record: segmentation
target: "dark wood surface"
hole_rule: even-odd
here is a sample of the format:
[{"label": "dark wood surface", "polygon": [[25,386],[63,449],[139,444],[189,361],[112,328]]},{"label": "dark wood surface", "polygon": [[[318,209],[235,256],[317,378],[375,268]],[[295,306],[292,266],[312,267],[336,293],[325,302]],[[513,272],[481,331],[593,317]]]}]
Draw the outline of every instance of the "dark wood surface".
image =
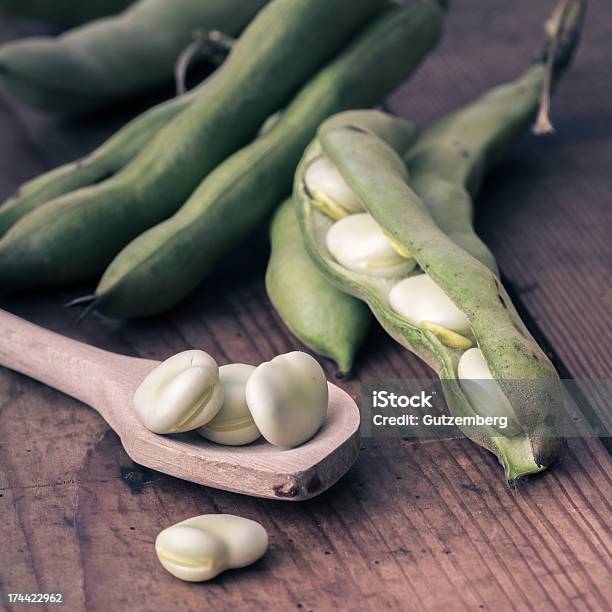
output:
[{"label": "dark wood surface", "polygon": [[[87,407],[10,371],[0,369],[0,592],[65,592],[68,610],[203,610],[207,609],[310,610],[471,610],[475,609],[608,610],[612,600],[610,564],[610,458],[600,440],[569,440],[558,462],[546,473],[509,490],[494,457],[466,440],[428,441],[365,441],[357,463],[342,481],[317,499],[299,504],[259,500],[203,488],[135,466],[126,456],[116,435]],[[553,107],[558,134],[540,140],[527,135],[507,162],[490,177],[477,204],[477,227],[492,249],[531,326],[544,339],[561,371],[578,379],[611,377],[610,196],[612,185],[612,84],[609,67],[612,56],[612,5],[606,0],[593,0],[576,63],[559,88]],[[257,257],[239,272],[209,281],[195,295],[162,318],[125,325],[92,318],[77,328],[61,304],[84,291],[83,287],[2,299],[0,306],[67,335],[120,353],[160,359],[190,347],[205,348],[221,362],[257,362],[301,346],[285,329],[266,298],[263,283],[264,257]],[[540,26],[552,3],[527,0],[456,0],[449,16],[445,41],[419,74],[389,100],[390,109],[423,125],[523,69],[541,42]],[[271,547],[265,558],[248,570],[228,572],[209,584],[183,584],[160,569],[152,544],[160,529],[190,516],[210,512],[234,513],[260,521],[270,533]],[[0,97],[0,197],[6,196],[26,178],[86,150],[117,117],[110,113],[96,123],[52,120],[26,112]],[[375,329],[358,359],[353,379],[339,383],[357,399],[362,379],[424,376],[424,366]],[[0,23],[0,41],[35,31],[38,27],[6,20]]]}]

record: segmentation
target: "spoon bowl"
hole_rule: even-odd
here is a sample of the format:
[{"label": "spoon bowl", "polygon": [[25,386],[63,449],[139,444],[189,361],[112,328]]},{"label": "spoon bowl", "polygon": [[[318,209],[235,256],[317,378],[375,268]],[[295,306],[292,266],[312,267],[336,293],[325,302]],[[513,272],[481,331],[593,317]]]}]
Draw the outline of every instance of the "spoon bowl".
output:
[{"label": "spoon bowl", "polygon": [[139,422],[133,407],[133,395],[143,379],[161,362],[115,354],[62,336],[0,310],[0,365],[29,376],[87,404],[99,413],[118,435],[125,450],[134,462],[173,476],[207,486],[258,497],[298,501],[316,496],[334,484],[354,464],[359,448],[359,409],[350,396],[329,382],[329,403],[327,417],[320,430],[311,440],[296,448],[286,449],[271,445],[262,439],[243,447],[222,446],[206,440],[194,432],[164,436],[152,433]]}]

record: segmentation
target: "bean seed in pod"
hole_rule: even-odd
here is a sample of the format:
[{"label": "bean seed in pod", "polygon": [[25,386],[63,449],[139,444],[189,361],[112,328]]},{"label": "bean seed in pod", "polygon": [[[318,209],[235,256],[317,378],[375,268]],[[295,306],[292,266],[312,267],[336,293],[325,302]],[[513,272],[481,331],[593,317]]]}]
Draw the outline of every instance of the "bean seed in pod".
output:
[{"label": "bean seed in pod", "polygon": [[350,215],[336,222],[327,233],[326,246],[338,263],[350,270],[366,275],[388,277],[400,277],[409,273],[415,266],[414,259],[404,257],[398,253],[371,215],[367,213],[360,213]]},{"label": "bean seed in pod", "polygon": [[389,294],[389,304],[394,311],[418,328],[424,321],[430,321],[458,333],[469,333],[470,325],[466,316],[451,300],[437,284],[427,274],[420,274],[402,280],[392,288]]},{"label": "bean seed in pod", "polygon": [[363,207],[338,170],[326,157],[322,156],[314,161],[308,168],[304,178],[305,184],[314,199],[320,201],[322,206],[327,206],[331,213],[332,218],[340,219],[348,214],[364,211]]},{"label": "bean seed in pod", "polygon": [[480,416],[507,417],[507,427],[500,430],[500,433],[508,437],[517,436],[521,431],[521,426],[517,419],[512,406],[491,373],[480,348],[471,348],[461,355],[458,366],[458,376],[462,388],[468,397],[471,405]]}]

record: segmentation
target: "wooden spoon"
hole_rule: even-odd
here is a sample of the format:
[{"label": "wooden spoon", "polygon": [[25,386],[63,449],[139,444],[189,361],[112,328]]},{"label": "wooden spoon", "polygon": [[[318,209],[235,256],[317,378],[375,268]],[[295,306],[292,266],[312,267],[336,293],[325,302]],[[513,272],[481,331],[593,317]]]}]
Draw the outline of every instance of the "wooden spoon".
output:
[{"label": "wooden spoon", "polygon": [[259,497],[298,501],[313,497],[333,485],[351,466],[357,457],[359,446],[359,409],[350,396],[329,382],[330,399],[327,419],[319,432],[308,443],[293,449],[284,449],[273,446],[261,440],[244,447],[232,447],[213,444],[194,433],[163,436],[153,434],[138,422],[132,404],[133,394],[143,379],[160,362],[114,354],[67,338],[0,310],[0,364],[44,383],[93,407],[119,436],[127,453],[133,461],[164,473],[207,486]]}]

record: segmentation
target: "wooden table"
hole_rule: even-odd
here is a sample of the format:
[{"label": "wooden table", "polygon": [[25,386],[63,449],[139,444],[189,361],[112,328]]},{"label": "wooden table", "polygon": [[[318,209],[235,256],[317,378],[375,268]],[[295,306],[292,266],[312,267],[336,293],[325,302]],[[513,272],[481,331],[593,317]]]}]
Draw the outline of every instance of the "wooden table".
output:
[{"label": "wooden table", "polygon": [[[490,609],[585,610],[606,609],[612,599],[610,565],[610,459],[599,440],[570,439],[553,469],[510,490],[494,457],[466,440],[428,441],[365,441],[357,463],[340,483],[318,498],[301,504],[253,499],[193,485],[132,464],[106,424],[87,407],[10,371],[0,370],[0,591],[65,592],[68,610],[194,610],[216,609],[275,610]],[[593,0],[577,62],[560,87],[553,105],[558,135],[539,139],[527,135],[506,163],[489,177],[477,205],[477,228],[493,250],[531,328],[544,340],[562,374],[578,378],[610,378],[610,197],[612,177],[612,83],[610,79],[612,8],[608,0]],[[289,334],[267,300],[262,279],[265,256],[252,261],[228,278],[210,280],[191,298],[161,318],[125,325],[92,318],[77,328],[62,303],[83,292],[84,287],[3,299],[0,306],[62,333],[117,352],[160,359],[192,346],[208,350],[222,363],[241,360],[254,363],[302,346]],[[424,125],[493,85],[520,73],[540,44],[542,22],[551,2],[460,0],[449,14],[445,41],[417,76],[387,101],[391,109]],[[153,539],[162,528],[192,515],[214,512],[234,513],[260,521],[272,536],[269,554],[249,570],[229,572],[208,584],[183,584],[162,570],[153,554]],[[0,102],[0,196],[5,197],[25,179],[90,147],[110,125],[125,119],[108,113],[96,123],[50,121],[18,109],[3,98]],[[363,379],[425,376],[423,365],[375,329],[358,359],[354,378],[339,384],[357,398]],[[39,27],[5,20],[0,26],[0,41],[37,31]]]}]

